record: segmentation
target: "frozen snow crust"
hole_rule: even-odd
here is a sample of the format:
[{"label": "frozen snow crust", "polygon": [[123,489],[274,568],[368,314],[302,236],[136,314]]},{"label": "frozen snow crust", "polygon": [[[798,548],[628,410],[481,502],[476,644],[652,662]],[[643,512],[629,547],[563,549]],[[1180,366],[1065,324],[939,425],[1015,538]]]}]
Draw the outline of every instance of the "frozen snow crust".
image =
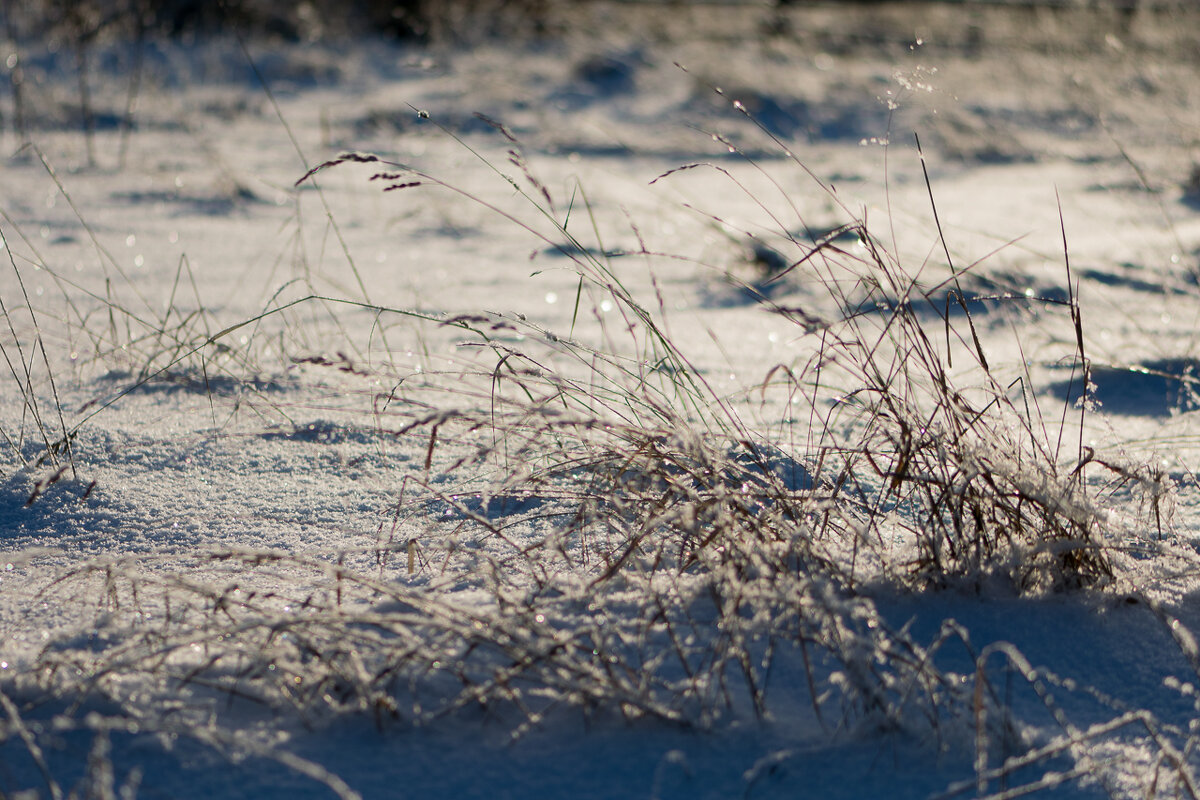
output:
[{"label": "frozen snow crust", "polygon": [[1196,404],[1199,92],[1196,10],[1165,4],[1107,8],[912,5],[659,7],[583,3],[519,41],[464,35],[423,45],[371,39],[210,35],[77,39],[10,17],[3,124],[0,460],[0,790],[5,796],[188,797],[710,797],[1193,796],[1197,795]]}]

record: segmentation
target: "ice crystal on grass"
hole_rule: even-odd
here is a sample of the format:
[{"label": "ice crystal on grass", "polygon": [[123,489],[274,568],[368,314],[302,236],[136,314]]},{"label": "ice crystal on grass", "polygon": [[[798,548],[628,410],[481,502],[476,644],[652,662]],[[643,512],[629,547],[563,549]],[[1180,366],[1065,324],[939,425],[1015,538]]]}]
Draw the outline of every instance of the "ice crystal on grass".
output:
[{"label": "ice crystal on grass", "polygon": [[[387,204],[445,195],[494,215],[523,239],[512,257],[550,252],[566,283],[536,296],[574,301],[558,326],[516,313],[428,310],[374,302],[343,241],[361,297],[320,290],[307,263],[255,313],[226,321],[174,290],[196,280],[182,261],[164,310],[144,314],[136,284],[109,280],[70,332],[107,376],[86,386],[99,393],[68,426],[34,302],[4,311],[12,344],[4,344],[22,410],[20,435],[4,431],[15,472],[1,517],[39,510],[43,529],[94,498],[86,469],[76,477],[79,433],[130,401],[161,415],[167,400],[200,408],[204,423],[178,435],[183,447],[283,445],[313,457],[278,467],[295,485],[285,514],[258,508],[263,526],[296,527],[321,541],[305,548],[226,540],[57,562],[37,589],[40,602],[78,608],[82,626],[20,646],[18,668],[0,672],[1,739],[42,767],[45,723],[94,736],[85,790],[114,794],[109,735],[120,729],[192,739],[225,753],[269,756],[349,797],[352,789],[280,745],[282,731],[368,716],[380,726],[428,726],[486,715],[518,739],[554,718],[658,720],[699,730],[763,723],[793,726],[798,744],[895,735],[972,762],[974,778],[947,793],[1015,792],[1107,778],[1116,735],[1134,738],[1159,777],[1190,792],[1195,735],[1095,693],[1086,723],[1062,711],[1055,695],[1091,695],[1002,643],[976,649],[966,628],[949,619],[925,638],[888,621],[872,598],[886,592],[970,591],[1007,597],[1124,585],[1129,536],[1113,520],[1153,520],[1161,541],[1175,483],[1160,470],[1120,464],[1066,433],[1068,413],[1081,429],[1093,405],[1039,408],[1029,369],[995,359],[998,311],[1038,303],[1039,314],[1070,333],[1045,345],[1083,387],[1094,377],[1069,264],[1059,293],[969,292],[972,268],[957,268],[933,206],[938,248],[915,270],[817,179],[828,208],[847,217],[820,229],[775,211],[725,166],[693,164],[662,174],[655,188],[710,172],[753,198],[770,233],[736,231],[742,262],[748,241],[762,273],[742,296],[789,330],[758,341],[789,341],[777,364],[748,388],[736,384],[740,363],[699,366],[689,338],[673,334],[660,264],[697,266],[690,256],[655,253],[635,223],[620,233],[636,245],[616,248],[581,187],[568,194],[538,176],[535,156],[505,124],[480,115],[480,134],[500,137],[513,179],[465,139],[458,141],[500,185],[501,201],[425,167],[351,151],[305,171],[297,183],[323,202],[328,237],[342,238],[320,184],[358,168]],[[356,526],[326,523],[312,463],[355,481]],[[770,96],[715,93],[778,145],[784,132]],[[1195,639],[1177,619],[1166,623],[1183,658],[1196,662]],[[749,771],[748,784],[790,757],[780,750]],[[746,155],[729,138],[714,136],[723,157]],[[40,552],[18,562],[28,572],[56,557]],[[109,453],[109,469],[131,469],[138,459]],[[906,91],[929,91],[919,74],[902,83]],[[769,174],[789,214],[799,207]],[[44,770],[51,795],[64,793],[50,768]],[[824,119],[799,100],[788,112]],[[784,164],[813,176],[786,148]],[[728,240],[734,224],[709,214]],[[236,479],[211,494],[240,490]]]}]

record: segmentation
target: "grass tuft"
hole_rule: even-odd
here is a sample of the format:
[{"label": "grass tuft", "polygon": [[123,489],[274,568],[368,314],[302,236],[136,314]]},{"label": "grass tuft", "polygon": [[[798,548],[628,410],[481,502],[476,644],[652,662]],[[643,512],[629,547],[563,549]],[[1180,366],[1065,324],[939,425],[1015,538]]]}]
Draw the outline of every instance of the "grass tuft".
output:
[{"label": "grass tuft", "polygon": [[[50,638],[14,676],[0,679],[1,741],[19,739],[55,797],[63,793],[25,716],[62,697],[80,705],[52,714],[55,727],[95,733],[95,791],[115,792],[106,732],[124,726],[274,758],[347,798],[355,794],[340,778],[273,745],[238,734],[232,720],[250,708],[286,725],[320,725],[342,715],[367,715],[381,726],[493,715],[518,737],[556,714],[660,720],[707,730],[725,719],[794,720],[820,738],[900,733],[947,752],[971,742],[974,778],[946,793],[1006,796],[1103,776],[1103,742],[1116,731],[1140,730],[1161,773],[1189,791],[1195,733],[1161,727],[1151,714],[1101,702],[1105,720],[1083,727],[1059,711],[1053,692],[1074,690],[1005,644],[974,650],[966,631],[949,620],[929,645],[886,621],[871,599],[871,589],[929,590],[957,587],[1031,595],[1118,583],[1123,536],[1096,500],[1104,480],[1140,486],[1159,529],[1171,488],[1162,475],[1065,444],[1070,407],[1043,414],[1028,370],[988,356],[996,326],[973,317],[963,288],[975,267],[957,268],[930,201],[946,263],[912,270],[853,215],[823,234],[801,238],[779,224],[780,257],[765,280],[804,293],[795,304],[754,293],[763,310],[792,323],[801,353],[740,394],[720,393],[671,329],[657,282],[649,293],[628,279],[581,190],[596,247],[569,225],[576,200],[561,208],[504,125],[487,120],[506,140],[516,180],[463,143],[511,194],[504,207],[417,166],[350,152],[305,171],[298,186],[357,164],[382,191],[445,191],[472,202],[567,258],[577,287],[569,331],[558,331],[518,314],[428,312],[373,303],[357,270],[361,300],[308,290],[289,300],[283,286],[254,316],[220,324],[201,302],[189,264],[182,260],[165,310],[119,299],[140,294],[124,274],[111,275],[103,295],[82,291],[51,271],[78,306],[63,323],[81,333],[117,384],[69,423],[54,385],[40,310],[2,308],[11,340],[3,354],[48,458],[88,459],[74,439],[131,393],[167,382],[204,396],[215,431],[246,417],[274,436],[284,422],[298,435],[304,411],[343,412],[384,441],[417,454],[372,538],[304,551],[230,545],[98,558],[70,565],[44,587],[41,599],[94,598],[94,630]],[[395,358],[362,358],[400,321],[430,337],[458,337],[455,360],[438,370],[400,368]],[[1073,334],[1061,352],[1085,388],[1080,417],[1089,412],[1083,315],[1067,260],[1067,298],[1053,309]],[[801,435],[751,423],[745,395],[786,398],[808,415]],[[1011,716],[1011,682],[1034,696],[1058,728],[1049,741],[1034,739]],[[341,338],[316,349],[305,327],[323,314]],[[368,314],[370,342],[354,341],[337,316]],[[66,464],[31,486],[29,505],[65,476]],[[958,673],[940,666],[948,652],[967,653],[972,672]],[[113,712],[79,719],[78,709],[98,698]],[[28,461],[22,435],[4,431],[11,447]],[[636,229],[639,258],[657,260]],[[277,370],[265,356],[265,342],[276,343]],[[701,165],[688,165],[656,179],[665,182]],[[606,318],[587,305],[604,302],[615,312]],[[50,392],[34,375],[40,361]]]}]

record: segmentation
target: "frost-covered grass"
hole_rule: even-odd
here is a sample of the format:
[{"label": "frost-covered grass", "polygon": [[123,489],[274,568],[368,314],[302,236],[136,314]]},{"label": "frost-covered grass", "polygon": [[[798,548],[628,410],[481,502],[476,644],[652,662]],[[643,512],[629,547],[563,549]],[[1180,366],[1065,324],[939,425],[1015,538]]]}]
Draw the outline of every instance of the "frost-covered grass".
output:
[{"label": "frost-covered grass", "polygon": [[[768,790],[777,770],[807,754],[883,741],[903,742],[944,765],[944,795],[1011,796],[1063,787],[1118,796],[1196,796],[1194,688],[1185,675],[1152,686],[1140,706],[998,640],[980,639],[949,614],[928,630],[880,611],[896,598],[975,597],[1050,603],[1081,594],[1100,609],[1135,604],[1169,650],[1157,658],[1200,675],[1200,652],[1178,610],[1162,603],[1145,576],[1194,570],[1194,553],[1169,525],[1180,482],[1149,457],[1095,446],[1092,333],[1064,216],[1056,218],[1058,294],[996,279],[989,257],[962,262],[952,231],[943,231],[937,181],[921,171],[921,208],[902,209],[937,230],[924,259],[902,255],[901,216],[867,218],[738,99],[728,99],[733,116],[760,123],[765,152],[715,134],[727,160],[682,163],[646,177],[662,191],[706,187],[683,215],[747,248],[747,262],[730,267],[651,243],[654,220],[594,203],[587,183],[543,177],[518,134],[487,116],[475,139],[447,124],[432,140],[441,158],[348,152],[312,168],[295,138],[294,206],[284,225],[290,272],[258,296],[238,288],[209,303],[215,281],[182,258],[150,287],[109,244],[111,219],[99,223],[36,142],[22,150],[70,213],[97,271],[81,274],[40,255],[36,237],[6,213],[4,445],[6,557],[30,624],[16,625],[0,676],[0,740],[15,777],[0,790],[110,797],[138,793],[137,763],[114,741],[211,748],[232,766],[247,758],[271,760],[348,798],[360,790],[330,762],[293,748],[299,730],[329,731],[365,720],[386,735],[480,725],[515,743],[577,720],[630,735],[677,726],[702,738],[767,730],[773,738],[741,777],[745,795]],[[462,226],[484,230],[491,259],[553,273],[556,316],[509,287],[501,310],[393,302],[392,275],[360,260],[352,241],[365,225],[418,241],[427,213],[441,209],[453,245]],[[769,324],[782,353],[755,355],[753,376],[735,384],[722,373],[742,356],[719,353],[736,332],[708,329],[704,312],[675,304],[678,275],[711,281]],[[799,192],[818,194],[832,224],[811,225]],[[195,500],[171,495],[186,470],[204,470]],[[235,180],[226,190],[231,210],[259,198]],[[367,511],[335,516],[336,508],[314,482]],[[55,757],[85,739],[86,764]],[[366,221],[341,205],[347,192],[368,207]],[[1057,398],[1039,384],[1051,373],[1066,385]],[[292,125],[274,96],[264,93],[266,110]],[[440,123],[438,113],[412,110],[413,124]],[[261,236],[252,219],[237,249]],[[149,482],[119,475],[145,469]],[[126,484],[148,497],[122,498]]]},{"label": "frost-covered grass", "polygon": [[[1092,742],[1116,727],[1150,724],[1157,754],[1172,779],[1192,780],[1187,763],[1149,717],[1120,714],[1091,732],[1062,719],[1064,741],[1028,742],[1003,724],[1008,712],[987,670],[992,651],[979,654],[974,675],[936,668],[935,652],[967,637],[950,624],[930,646],[890,627],[856,585],[981,586],[1000,580],[1019,593],[1107,583],[1115,576],[1108,550],[1125,542],[1096,509],[1084,451],[1055,441],[1062,424],[1033,413],[1024,388],[992,371],[961,288],[966,272],[923,288],[857,219],[840,228],[859,243],[853,254],[836,238],[801,242],[768,282],[787,280],[802,268],[818,278],[817,314],[761,300],[766,310],[794,321],[811,354],[768,374],[758,391],[787,394],[808,418],[803,442],[780,443],[745,425],[731,401],[713,391],[668,332],[660,310],[634,297],[615,272],[612,256],[592,255],[514,149],[524,182],[511,202],[534,204],[542,226],[494,209],[547,245],[564,249],[581,284],[572,317],[586,313],[583,286],[615,305],[621,325],[602,324],[594,345],[507,314],[436,315],[308,295],[218,331],[202,327],[205,309],[148,320],[109,300],[80,330],[100,360],[129,359],[118,390],[69,430],[53,391],[42,326],[36,306],[7,310],[15,355],[8,358],[43,451],[24,458],[51,470],[26,501],[32,504],[73,473],[75,432],[103,422],[104,407],[123,395],[162,382],[190,384],[213,403],[219,391],[237,391],[272,409],[251,350],[226,343],[247,326],[276,326],[283,340],[307,306],[368,308],[382,332],[397,315],[464,336],[465,361],[439,374],[399,374],[391,364],[280,355],[389,392],[348,392],[350,417],[385,435],[426,442],[423,468],[403,476],[391,526],[382,522],[375,542],[308,553],[237,546],[87,560],[55,578],[40,597],[96,597],[100,612],[93,633],[52,640],[16,674],[7,692],[35,704],[40,697],[113,706],[77,721],[69,710],[55,716],[55,725],[128,726],[243,746],[217,708],[245,700],[312,725],[346,712],[371,714],[381,724],[426,724],[475,706],[493,709],[516,734],[568,709],[711,728],[725,714],[788,718],[836,738],[869,729],[898,730],[948,749],[974,730],[981,788],[1018,768],[988,766],[987,751],[998,741],[1027,768],[1070,753],[1074,777],[1091,777]],[[365,162],[384,191],[453,187],[423,170],[351,154],[324,166]],[[1134,481],[1158,503],[1168,488],[1127,467],[1098,463],[1112,477]],[[1015,650],[997,650],[1036,689],[1045,680]],[[10,728],[37,761],[37,743],[9,701]],[[423,516],[421,535],[405,539],[393,533],[400,514]],[[1086,382],[1082,332],[1071,355]],[[1081,313],[1072,296],[1061,309],[1078,327]],[[349,788],[299,763],[345,795]]]}]

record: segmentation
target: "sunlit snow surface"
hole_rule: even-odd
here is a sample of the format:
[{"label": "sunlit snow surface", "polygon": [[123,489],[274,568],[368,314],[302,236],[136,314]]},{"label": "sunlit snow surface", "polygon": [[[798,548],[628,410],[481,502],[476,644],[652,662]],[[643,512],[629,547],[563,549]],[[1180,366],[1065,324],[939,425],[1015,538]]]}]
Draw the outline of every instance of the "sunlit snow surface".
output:
[{"label": "sunlit snow surface", "polygon": [[[219,37],[192,43],[149,41],[129,127],[123,120],[133,82],[128,42],[99,44],[89,85],[96,124],[90,165],[70,51],[18,41],[30,144],[21,146],[11,91],[3,100],[3,348],[0,461],[0,794],[124,791],[146,797],[608,797],[921,797],[1028,785],[1064,796],[1189,796],[1195,772],[1196,595],[1200,229],[1197,177],[1200,88],[1196,11],[1146,9],[1134,15],[964,8],[620,10],[598,4],[559,39],[421,48],[368,40],[298,45]],[[854,259],[865,247],[847,225],[859,219],[932,297],[921,309],[934,333],[969,310],[996,375],[1024,381],[1066,463],[1089,447],[1099,462],[1150,465],[1172,492],[1153,510],[1116,479],[1095,487],[1094,501],[1113,517],[1115,578],[1102,588],[1027,598],[989,584],[913,593],[880,564],[863,562],[854,593],[803,582],[795,596],[846,623],[838,659],[755,642],[749,617],[747,653],[773,661],[758,714],[744,685],[704,687],[675,707],[666,688],[686,684],[685,667],[649,664],[659,687],[636,702],[581,699],[592,676],[541,652],[563,631],[587,630],[628,663],[691,646],[689,666],[702,662],[715,600],[702,576],[682,575],[673,591],[688,595],[656,618],[637,577],[589,603],[600,543],[554,538],[604,468],[619,482],[652,479],[588,461],[551,471],[516,433],[521,424],[496,402],[535,353],[586,394],[590,363],[566,351],[644,357],[646,336],[602,284],[579,282],[579,261],[604,263],[629,297],[654,313],[714,399],[706,412],[751,432],[762,448],[727,454],[746,496],[766,481],[792,492],[815,491],[810,408],[769,384],[782,364],[798,371],[815,352],[796,315],[882,314],[823,294],[798,245],[829,241]],[[391,706],[347,707],[344,681],[376,681],[367,642],[401,655],[400,632],[377,633],[375,613],[412,624],[421,668],[398,665]],[[549,667],[481,705],[449,702],[495,663],[537,651]],[[1078,298],[1095,402],[1081,431],[1071,299]],[[897,718],[873,713],[845,663],[886,672]],[[904,684],[933,674],[889,661],[911,644],[929,651],[944,688]],[[472,623],[512,648],[471,662]],[[1047,756],[989,777],[1007,758],[1044,745]],[[308,662],[344,669],[307,694]],[[946,249],[964,277],[962,307],[949,292]],[[311,168],[346,151],[361,156],[297,183]],[[192,641],[176,638],[188,613],[204,619]],[[258,667],[296,676],[257,689]],[[289,649],[295,635],[343,652]],[[468,666],[442,674],[438,647]],[[972,696],[981,665],[995,697]],[[504,617],[505,602],[550,614]],[[647,382],[673,368],[642,359]],[[829,688],[815,705],[807,694],[810,676]],[[247,635],[253,649],[214,666]],[[783,591],[761,607],[788,612]],[[536,561],[553,543],[568,557]],[[906,541],[886,542],[902,564]],[[795,626],[815,625],[804,604]]]}]

